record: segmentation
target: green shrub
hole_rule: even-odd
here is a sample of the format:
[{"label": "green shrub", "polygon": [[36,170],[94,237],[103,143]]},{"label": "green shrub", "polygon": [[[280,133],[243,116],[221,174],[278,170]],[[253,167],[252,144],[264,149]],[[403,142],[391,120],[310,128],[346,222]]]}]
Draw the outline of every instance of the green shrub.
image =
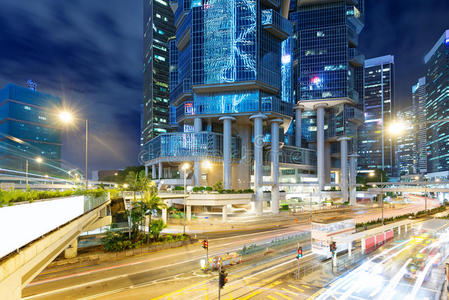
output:
[{"label": "green shrub", "polygon": [[209,186],[208,186],[204,189],[208,192],[209,192],[213,190],[213,188]]},{"label": "green shrub", "polygon": [[288,204],[282,204],[280,208],[281,211],[288,211],[289,209]]},{"label": "green shrub", "polygon": [[213,188],[215,191],[219,191],[224,189],[223,184],[223,182],[221,181],[219,181],[213,185]]},{"label": "green shrub", "polygon": [[173,189],[176,191],[183,191],[184,189],[184,187],[182,186],[177,186]]},{"label": "green shrub", "polygon": [[201,191],[200,187],[193,187],[192,191],[195,192],[200,192]]}]

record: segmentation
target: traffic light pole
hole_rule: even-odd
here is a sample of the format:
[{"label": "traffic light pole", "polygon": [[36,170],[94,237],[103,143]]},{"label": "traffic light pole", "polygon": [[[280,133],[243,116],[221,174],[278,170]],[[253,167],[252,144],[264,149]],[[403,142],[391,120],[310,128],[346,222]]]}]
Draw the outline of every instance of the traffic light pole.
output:
[{"label": "traffic light pole", "polygon": [[219,285],[218,292],[218,300],[220,300],[221,296],[221,288],[220,284],[221,264],[219,266],[219,274],[218,272],[219,276],[218,285]]},{"label": "traffic light pole", "polygon": [[206,253],[206,268],[208,271],[209,267],[208,252],[208,238],[206,237],[207,244]]}]

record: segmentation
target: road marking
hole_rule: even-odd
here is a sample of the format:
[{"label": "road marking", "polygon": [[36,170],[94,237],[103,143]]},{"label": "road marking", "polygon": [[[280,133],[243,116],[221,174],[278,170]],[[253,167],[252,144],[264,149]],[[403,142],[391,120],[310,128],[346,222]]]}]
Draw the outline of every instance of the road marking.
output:
[{"label": "road marking", "polygon": [[267,295],[267,299],[268,298],[272,300],[277,300],[277,298],[275,298],[269,295]]},{"label": "road marking", "polygon": [[284,291],[292,294],[295,296],[298,296],[300,294],[291,291],[285,288],[280,288]]},{"label": "road marking", "polygon": [[274,292],[274,294],[275,294],[282,297],[283,298],[289,300],[293,300],[291,298],[282,294],[278,292]]},{"label": "road marking", "polygon": [[310,289],[310,286],[304,284],[300,284],[304,287]]},{"label": "road marking", "polygon": [[299,288],[292,285],[288,285],[288,286],[301,292],[304,292],[304,290]]}]

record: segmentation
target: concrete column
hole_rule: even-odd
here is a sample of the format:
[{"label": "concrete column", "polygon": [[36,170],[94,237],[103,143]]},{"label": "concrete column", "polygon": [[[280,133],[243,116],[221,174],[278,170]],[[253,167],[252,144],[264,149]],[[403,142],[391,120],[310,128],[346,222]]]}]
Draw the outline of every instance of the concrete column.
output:
[{"label": "concrete column", "polygon": [[231,189],[232,171],[232,121],[236,119],[230,116],[220,117],[219,121],[223,121],[223,185],[224,189]]},{"label": "concrete column", "polygon": [[351,258],[352,254],[352,242],[348,242],[348,258]]},{"label": "concrete column", "polygon": [[267,118],[265,114],[258,114],[250,117],[250,119],[254,120],[254,180],[255,180],[254,184],[256,197],[255,202],[255,210],[257,216],[261,216],[263,213],[263,192],[262,188],[263,172],[263,120]]},{"label": "concrete column", "polygon": [[279,214],[279,124],[283,123],[282,119],[275,119],[271,121],[271,179],[273,183],[272,187],[271,196],[271,205],[272,213]]},{"label": "concrete column", "polygon": [[186,205],[186,215],[187,221],[189,221],[190,223],[191,219],[191,205]]},{"label": "concrete column", "polygon": [[165,224],[167,224],[168,218],[168,210],[165,208],[163,208],[162,211],[162,219]]},{"label": "concrete column", "polygon": [[324,124],[325,108],[328,104],[319,104],[314,107],[317,111],[317,170],[319,190],[320,191],[324,190],[325,179],[325,175],[324,146]]},{"label": "concrete column", "polygon": [[302,111],[304,107],[302,105],[298,105],[294,107],[295,111],[295,146],[297,147],[301,147],[301,125]]},{"label": "concrete column", "polygon": [[156,166],[154,163],[152,166],[152,180],[155,180],[157,175],[156,174]]},{"label": "concrete column", "polygon": [[[196,160],[193,164],[194,165],[193,168],[193,185],[196,186],[200,186],[201,184],[201,162]],[[194,121],[194,133],[198,133],[202,131],[202,122],[201,118],[195,118]]]},{"label": "concrete column", "polygon": [[348,157],[350,157],[350,199],[349,201],[352,206],[356,205],[356,189],[357,163],[357,159],[358,155],[356,154],[352,154]]},{"label": "concrete column", "polygon": [[77,238],[71,242],[68,247],[69,248],[66,248],[64,252],[64,256],[66,259],[69,258],[73,258],[77,256],[77,249],[78,243]]},{"label": "concrete column", "polygon": [[350,138],[346,137],[342,137],[337,140],[340,141],[341,149],[340,148],[341,156],[341,175],[340,186],[342,193],[342,201],[344,202],[348,201],[348,174],[347,170],[348,154],[348,140],[350,140]]},{"label": "concrete column", "polygon": [[227,222],[227,207],[225,204],[222,208],[222,220],[223,222]]},{"label": "concrete column", "polygon": [[[324,183],[326,184],[330,184],[331,182],[331,143],[329,142],[325,142],[324,145]],[[339,178],[336,179],[339,180]]]},{"label": "concrete column", "polygon": [[159,162],[158,167],[158,179],[160,180],[162,177],[163,168],[162,167],[162,162]]},{"label": "concrete column", "polygon": [[145,165],[145,176],[148,177],[148,167],[149,166]]}]

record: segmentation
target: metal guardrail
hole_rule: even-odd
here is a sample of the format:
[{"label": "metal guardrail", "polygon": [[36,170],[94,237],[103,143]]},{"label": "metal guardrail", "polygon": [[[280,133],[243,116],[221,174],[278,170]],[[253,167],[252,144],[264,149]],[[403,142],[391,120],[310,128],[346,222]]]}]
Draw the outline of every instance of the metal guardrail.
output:
[{"label": "metal guardrail", "polygon": [[264,252],[268,250],[272,250],[285,245],[299,242],[307,240],[310,240],[311,236],[310,237],[310,232],[303,232],[298,234],[293,234],[275,238],[268,241],[264,241],[248,245],[244,245],[242,249],[237,251],[240,255],[245,256],[252,255],[259,252]]}]

